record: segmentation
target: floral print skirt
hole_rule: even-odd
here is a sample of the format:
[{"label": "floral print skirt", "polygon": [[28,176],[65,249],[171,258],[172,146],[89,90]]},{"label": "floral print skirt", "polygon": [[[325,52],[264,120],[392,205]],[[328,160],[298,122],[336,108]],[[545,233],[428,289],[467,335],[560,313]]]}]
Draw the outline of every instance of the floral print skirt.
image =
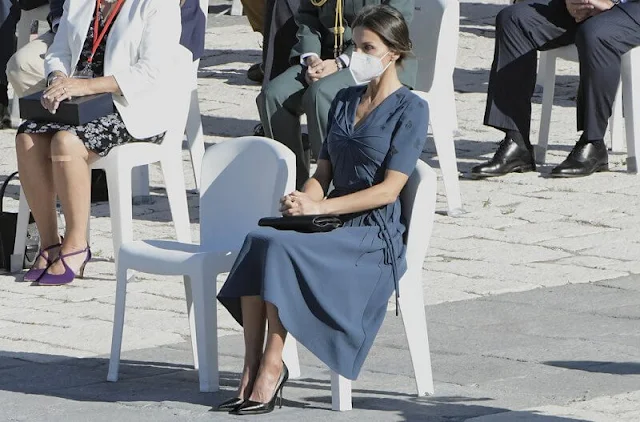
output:
[{"label": "floral print skirt", "polygon": [[116,111],[104,117],[99,118],[80,126],[76,126],[51,122],[46,122],[26,121],[18,128],[18,133],[41,134],[53,134],[60,131],[67,131],[77,136],[83,143],[88,150],[97,154],[102,157],[106,156],[112,148],[126,143],[135,142],[147,142],[156,144],[160,144],[164,137],[165,133],[142,139],[136,139],[128,132],[122,119],[119,113]]}]

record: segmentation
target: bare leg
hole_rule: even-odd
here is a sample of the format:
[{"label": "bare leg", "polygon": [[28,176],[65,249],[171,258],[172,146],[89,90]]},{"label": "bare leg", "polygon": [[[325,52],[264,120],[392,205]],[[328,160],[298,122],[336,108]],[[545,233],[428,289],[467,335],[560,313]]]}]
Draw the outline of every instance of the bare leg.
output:
[{"label": "bare leg", "polygon": [[[53,181],[52,164],[50,158],[50,147],[52,135],[48,134],[31,134],[23,133],[16,136],[16,149],[20,182],[33,216],[36,222],[41,240],[42,249],[60,242],[55,207],[55,193]],[[45,268],[47,264],[46,259],[41,258],[35,263],[34,268]]]},{"label": "bare leg", "polygon": [[245,346],[245,354],[243,371],[242,376],[238,390],[238,397],[242,398],[246,398],[253,388],[253,384],[257,375],[263,353],[263,347],[265,334],[266,312],[265,303],[260,296],[245,296],[241,298],[241,304],[243,325]]},{"label": "bare leg", "polygon": [[[86,233],[90,209],[90,191],[91,181],[89,164],[90,160],[95,159],[95,154],[89,152],[77,136],[65,131],[55,133],[51,141],[51,157],[55,189],[61,202],[65,218],[66,228],[64,241],[61,248],[61,253],[66,254],[85,249],[87,245]],[[85,258],[85,253],[69,257],[65,261],[76,273]],[[62,274],[65,270],[62,262],[58,261],[51,266],[48,272],[52,274]]]},{"label": "bare leg", "polygon": [[267,342],[255,383],[249,400],[262,403],[266,403],[270,401],[274,395],[276,386],[283,368],[282,354],[284,343],[287,333],[279,318],[277,308],[272,304],[266,301],[266,309],[268,324]]}]

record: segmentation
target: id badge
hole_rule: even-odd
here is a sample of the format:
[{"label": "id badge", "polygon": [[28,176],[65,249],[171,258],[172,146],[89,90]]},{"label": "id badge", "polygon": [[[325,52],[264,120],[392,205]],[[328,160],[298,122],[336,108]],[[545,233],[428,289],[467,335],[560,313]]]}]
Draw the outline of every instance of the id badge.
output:
[{"label": "id badge", "polygon": [[90,79],[94,77],[94,73],[91,68],[91,67],[88,63],[82,70],[75,75],[76,78],[83,79]]}]

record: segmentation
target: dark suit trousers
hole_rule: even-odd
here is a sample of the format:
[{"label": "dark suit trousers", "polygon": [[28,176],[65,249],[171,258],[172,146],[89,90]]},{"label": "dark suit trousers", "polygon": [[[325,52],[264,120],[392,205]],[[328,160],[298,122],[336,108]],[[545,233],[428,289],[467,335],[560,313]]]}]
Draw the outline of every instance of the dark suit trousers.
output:
[{"label": "dark suit trousers", "polygon": [[640,2],[625,3],[577,24],[567,11],[564,0],[530,0],[507,7],[498,13],[496,20],[496,29],[494,59],[490,75],[484,124],[503,130],[517,129],[528,141],[531,121],[531,100],[535,86],[537,58],[536,52],[573,44],[578,48],[580,61],[580,80],[577,98],[577,131],[584,131],[587,140],[600,140],[604,137],[620,77],[622,55],[640,44]]},{"label": "dark suit trousers", "polygon": [[6,66],[10,58],[15,52],[16,45],[15,40],[16,25],[20,15],[20,9],[10,0],[0,0],[0,104],[8,106]]},{"label": "dark suit trousers", "polygon": [[298,28],[294,18],[301,0],[267,0],[263,32],[264,36],[263,50],[264,84],[278,76],[290,67],[290,55],[292,49],[298,41],[296,36]]}]

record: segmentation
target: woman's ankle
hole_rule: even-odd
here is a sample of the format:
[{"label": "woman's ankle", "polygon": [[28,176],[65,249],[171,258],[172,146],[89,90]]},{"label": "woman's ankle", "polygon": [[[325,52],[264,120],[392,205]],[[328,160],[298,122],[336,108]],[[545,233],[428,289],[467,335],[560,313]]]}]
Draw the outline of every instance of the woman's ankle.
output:
[{"label": "woman's ankle", "polygon": [[45,249],[52,246],[59,245],[61,244],[61,237],[58,235],[52,236],[48,236],[44,237],[41,233],[40,239],[41,249]]},{"label": "woman's ankle", "polygon": [[77,240],[65,238],[62,244],[61,248],[64,253],[68,253],[72,252],[81,251],[89,247],[85,239],[81,239]]}]

